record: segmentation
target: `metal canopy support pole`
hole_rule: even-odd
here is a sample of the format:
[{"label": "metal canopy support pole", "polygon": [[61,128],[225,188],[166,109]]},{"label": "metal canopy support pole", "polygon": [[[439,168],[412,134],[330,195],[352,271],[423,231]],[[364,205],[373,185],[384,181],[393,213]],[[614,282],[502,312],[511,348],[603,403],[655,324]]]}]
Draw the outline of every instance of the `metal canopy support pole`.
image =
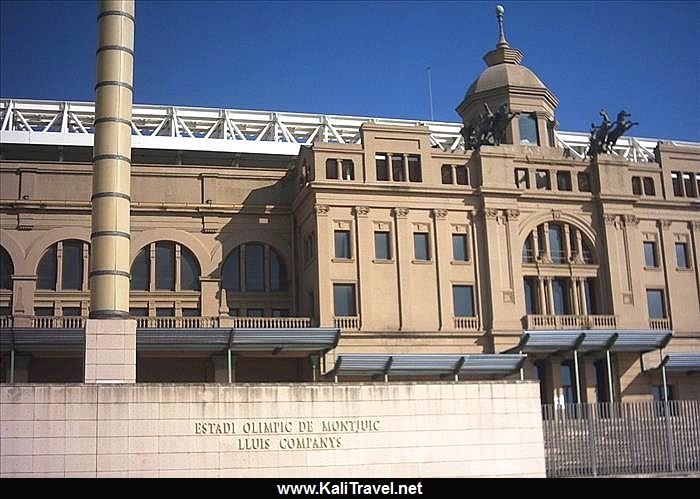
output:
[{"label": "metal canopy support pole", "polygon": [[[525,362],[521,363],[520,372],[520,380],[523,381],[524,381],[524,363]],[[519,352],[522,356],[522,350],[521,350]]]},{"label": "metal canopy support pole", "polygon": [[232,363],[232,352],[230,347],[228,348],[227,349],[227,357],[228,379],[228,383],[231,384],[233,380]]},{"label": "metal canopy support pole", "polygon": [[672,436],[672,432],[670,416],[670,411],[668,397],[668,391],[665,365],[662,362],[662,367],[661,367],[664,391],[664,414],[666,426],[667,453],[668,457],[669,469],[671,472],[675,471],[675,456]]},{"label": "metal canopy support pole", "polygon": [[10,353],[10,368],[9,379],[9,383],[14,383],[15,361],[15,354],[14,345],[12,345]]},{"label": "metal canopy support pole", "polygon": [[611,363],[611,359],[610,350],[606,349],[607,372],[608,376],[609,403],[614,401],[613,394],[614,393],[613,388],[612,376]]},{"label": "metal canopy support pole", "polygon": [[576,392],[577,398],[575,402],[581,404],[580,381],[579,369],[578,358],[578,353],[576,349],[574,349],[574,364],[575,372]]}]

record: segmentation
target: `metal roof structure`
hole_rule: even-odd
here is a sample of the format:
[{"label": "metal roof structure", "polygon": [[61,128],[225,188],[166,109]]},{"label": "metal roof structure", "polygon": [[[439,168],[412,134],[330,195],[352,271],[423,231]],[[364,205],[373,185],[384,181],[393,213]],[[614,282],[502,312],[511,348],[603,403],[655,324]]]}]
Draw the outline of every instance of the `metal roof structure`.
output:
[{"label": "metal roof structure", "polygon": [[432,354],[347,354],[338,356],[334,367],[326,376],[344,376],[381,377],[387,380],[389,376],[453,376],[456,380],[460,376],[480,375],[493,376],[506,376],[519,370],[526,359],[526,355],[514,354],[482,354],[466,355]]},{"label": "metal roof structure", "polygon": [[[178,350],[221,351],[227,349],[238,352],[245,351],[262,351],[276,353],[292,351],[297,352],[325,352],[335,348],[340,336],[340,330],[331,328],[269,329],[202,328],[195,329],[180,328],[136,328],[136,343],[138,348],[146,350]],[[69,350],[83,350],[85,334],[84,328],[4,328],[0,330],[0,346],[3,350],[34,351],[46,348]]]},{"label": "metal roof structure", "polygon": [[700,353],[678,353],[674,352],[666,355],[662,361],[657,367],[649,370],[653,370],[665,368],[666,372],[675,372],[691,374],[700,374]]},{"label": "metal roof structure", "polygon": [[536,353],[550,353],[575,350],[582,353],[594,351],[627,352],[642,353],[664,348],[673,336],[673,331],[667,330],[551,330],[546,331],[525,331],[518,345],[507,350],[503,353],[513,352]]},{"label": "metal roof structure", "polygon": [[[134,104],[132,115],[132,148],[262,154],[296,156],[302,145],[309,145],[318,140],[328,143],[347,144],[360,144],[360,126],[365,122],[406,127],[425,126],[429,129],[432,145],[443,151],[464,151],[464,140],[460,133],[462,123],[351,116],[190,107],[163,106]],[[94,103],[88,102],[6,99],[0,99],[0,144],[92,146],[94,129]],[[660,140],[656,139],[622,136],[612,152],[633,162],[654,162],[654,149]],[[586,160],[589,138],[588,133],[555,131],[556,143],[570,158]],[[699,143],[663,140],[672,144],[700,147]]]}]

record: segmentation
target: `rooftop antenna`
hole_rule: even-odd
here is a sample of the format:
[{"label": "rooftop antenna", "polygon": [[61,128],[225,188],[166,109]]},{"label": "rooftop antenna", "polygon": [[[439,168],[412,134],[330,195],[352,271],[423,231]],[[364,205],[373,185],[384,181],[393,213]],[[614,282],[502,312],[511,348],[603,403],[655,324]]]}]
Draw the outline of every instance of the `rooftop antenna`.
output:
[{"label": "rooftop antenna", "polygon": [[432,86],[431,67],[427,66],[428,87],[429,93],[430,116],[430,121],[434,121],[433,97],[432,94]]}]

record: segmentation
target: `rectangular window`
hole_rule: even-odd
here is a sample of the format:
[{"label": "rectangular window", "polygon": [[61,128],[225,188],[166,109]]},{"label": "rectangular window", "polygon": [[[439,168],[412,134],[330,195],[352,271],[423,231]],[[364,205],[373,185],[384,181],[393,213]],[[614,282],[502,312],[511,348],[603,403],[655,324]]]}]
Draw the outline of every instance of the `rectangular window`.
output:
[{"label": "rectangular window", "polygon": [[240,309],[236,308],[232,308],[228,310],[228,315],[232,317],[238,317],[240,314]]},{"label": "rectangular window", "polygon": [[690,268],[687,247],[688,249],[687,243],[677,242],[675,245],[677,264],[677,268],[682,269],[686,269]]},{"label": "rectangular window", "polygon": [[326,159],[326,179],[337,179],[338,177],[337,160],[333,158]]},{"label": "rectangular window", "polygon": [[652,177],[644,177],[643,180],[644,193],[645,195],[654,196],[655,194],[655,190],[654,181]]},{"label": "rectangular window", "polygon": [[345,180],[355,180],[354,171],[354,162],[351,160],[342,160],[342,178]]},{"label": "rectangular window", "polygon": [[250,308],[246,309],[246,316],[249,317],[263,317],[264,315],[264,309],[260,308]]},{"label": "rectangular window", "polygon": [[406,179],[404,174],[403,161],[403,155],[391,155],[391,159],[392,179],[394,181],[405,181]]},{"label": "rectangular window", "polygon": [[515,184],[517,188],[522,189],[530,189],[529,173],[528,169],[522,168],[515,168]]},{"label": "rectangular window", "polygon": [[609,400],[608,378],[607,371],[607,360],[599,359],[594,361],[595,381],[596,402],[608,402]]},{"label": "rectangular window", "polygon": [[550,256],[553,263],[564,263],[565,259],[563,240],[563,233],[562,226],[553,222],[552,224],[549,224],[548,235],[550,247]]},{"label": "rectangular window", "polygon": [[175,282],[175,256],[174,243],[170,242],[157,242],[156,247],[155,282],[157,290],[174,290]]},{"label": "rectangular window", "polygon": [[335,258],[340,259],[347,259],[351,258],[350,247],[350,231],[344,230],[335,230]]},{"label": "rectangular window", "polygon": [[389,181],[389,175],[387,162],[387,158],[385,154],[378,154],[375,156],[376,170],[376,176],[378,181]]},{"label": "rectangular window", "polygon": [[429,249],[429,244],[428,233],[414,233],[414,254],[415,260],[426,261],[430,260]]},{"label": "rectangular window", "polygon": [[551,190],[550,175],[549,170],[536,170],[535,172],[536,188],[540,190]]},{"label": "rectangular window", "polygon": [[520,139],[520,144],[525,145],[536,146],[540,145],[537,130],[537,123],[534,115],[522,113],[519,117]]},{"label": "rectangular window", "polygon": [[62,310],[62,314],[64,317],[68,317],[81,316],[81,308],[79,307],[63,307]]},{"label": "rectangular window", "polygon": [[148,308],[146,307],[135,307],[129,309],[129,316],[132,317],[147,317],[148,315]]},{"label": "rectangular window", "polygon": [[583,172],[579,172],[577,175],[578,184],[578,188],[580,192],[591,192],[590,174]]},{"label": "rectangular window", "polygon": [[671,174],[673,190],[674,196],[680,197],[684,197],[682,179],[680,172],[672,172]]},{"label": "rectangular window", "polygon": [[182,311],[182,316],[185,317],[198,317],[200,316],[200,312],[199,308],[183,308]]},{"label": "rectangular window", "polygon": [[554,315],[566,315],[570,314],[569,299],[568,301],[569,291],[569,280],[562,278],[557,278],[552,280],[552,287],[554,307]]},{"label": "rectangular window", "polygon": [[658,267],[657,253],[656,248],[656,243],[652,241],[643,241],[644,248],[645,266],[648,268],[654,268]]},{"label": "rectangular window", "polygon": [[383,231],[374,231],[375,249],[375,260],[390,260],[391,256],[390,249],[390,233]]},{"label": "rectangular window", "polygon": [[526,278],[523,280],[524,284],[524,290],[526,310],[526,314],[530,315],[537,314],[537,283],[536,279],[532,278]]},{"label": "rectangular window", "polygon": [[408,158],[409,180],[411,182],[422,182],[422,176],[420,156],[414,155],[410,155]]},{"label": "rectangular window", "polygon": [[547,130],[549,142],[549,147],[555,147],[556,145],[555,134],[555,123],[552,121],[548,121],[547,124]]},{"label": "rectangular window", "polygon": [[695,191],[695,184],[692,173],[683,173],[683,181],[685,193],[686,197],[697,197],[697,193]]},{"label": "rectangular window", "polygon": [[0,307],[0,316],[11,316],[12,314],[11,307]]},{"label": "rectangular window", "polygon": [[576,396],[577,396],[577,392],[573,384],[575,380],[573,361],[567,360],[560,363],[560,372],[561,386],[563,393],[563,404],[570,404],[577,403]]},{"label": "rectangular window", "polygon": [[308,303],[309,317],[314,319],[315,315],[315,300],[314,293],[309,291],[308,296]]},{"label": "rectangular window", "polygon": [[649,318],[654,319],[662,319],[666,318],[666,309],[663,289],[647,289],[647,299]]},{"label": "rectangular window", "polygon": [[473,286],[469,285],[453,285],[453,301],[455,317],[475,317],[473,295]]},{"label": "rectangular window", "polygon": [[355,288],[355,284],[334,284],[333,288],[334,294],[334,312],[336,317],[356,316]]},{"label": "rectangular window", "polygon": [[446,164],[441,166],[441,178],[442,184],[452,184],[453,182],[453,177],[452,166],[448,164]]},{"label": "rectangular window", "polygon": [[557,189],[560,191],[572,191],[571,173],[566,171],[559,171],[556,173],[557,181]]},{"label": "rectangular window", "polygon": [[164,307],[160,308],[156,308],[156,317],[173,317],[175,316],[175,312],[174,308],[168,307]]},{"label": "rectangular window", "polygon": [[585,297],[587,309],[589,315],[594,315],[598,313],[598,307],[596,299],[595,288],[595,280],[592,278],[586,278],[584,282],[584,287]]},{"label": "rectangular window", "polygon": [[54,314],[54,308],[52,307],[36,307],[34,310],[34,315],[43,317],[48,316],[53,316]]},{"label": "rectangular window", "polygon": [[67,290],[80,290],[82,286],[83,276],[83,243],[76,241],[67,241],[62,244],[63,248],[62,265],[62,289]]},{"label": "rectangular window", "polygon": [[456,183],[459,185],[469,185],[468,171],[466,166],[458,166],[455,168],[456,176]]},{"label": "rectangular window", "polygon": [[642,193],[641,178],[637,176],[633,176],[635,177],[632,177],[632,190],[634,195],[641,195]]},{"label": "rectangular window", "polygon": [[289,310],[287,309],[272,309],[272,317],[289,317]]},{"label": "rectangular window", "polygon": [[469,259],[468,249],[467,242],[467,234],[452,234],[453,252],[453,261],[468,261]]},{"label": "rectangular window", "polygon": [[245,279],[246,291],[264,291],[264,246],[260,244],[247,244],[245,248]]},{"label": "rectangular window", "polygon": [[700,193],[700,173],[696,173],[695,175],[696,185],[696,192]]}]

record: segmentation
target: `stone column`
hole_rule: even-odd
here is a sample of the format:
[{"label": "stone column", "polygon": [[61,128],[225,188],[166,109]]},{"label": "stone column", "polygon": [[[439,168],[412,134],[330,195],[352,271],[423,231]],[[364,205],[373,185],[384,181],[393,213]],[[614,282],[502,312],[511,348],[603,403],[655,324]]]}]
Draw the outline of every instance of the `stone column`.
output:
[{"label": "stone column", "polygon": [[575,315],[580,315],[579,286],[580,279],[576,277],[571,279],[571,287],[570,285],[572,299],[573,313]]},{"label": "stone column", "polygon": [[410,223],[408,219],[409,209],[405,208],[394,208],[393,213],[395,220],[395,228],[394,232],[396,252],[397,277],[399,306],[399,331],[410,329],[412,325],[411,290],[411,263],[414,257],[413,238],[413,233]]},{"label": "stone column", "polygon": [[546,281],[548,297],[549,313],[551,315],[556,315],[555,304],[554,306],[553,285],[553,278],[547,276]]},{"label": "stone column", "polygon": [[357,275],[356,299],[358,316],[361,317],[360,328],[365,329],[369,325],[376,328],[368,322],[373,316],[371,309],[373,304],[371,299],[372,281],[372,265],[374,248],[373,239],[374,239],[372,222],[369,218],[370,207],[366,206],[356,206],[353,210],[355,217],[355,225],[354,229],[356,254],[355,255],[355,260]]},{"label": "stone column", "polygon": [[[450,248],[452,233],[451,227],[447,222],[448,211],[444,209],[432,209],[434,240],[435,249],[434,256],[436,263],[436,270],[438,298],[438,330],[452,330],[455,328],[454,319],[454,314],[452,310],[452,293],[451,284],[449,279],[450,271],[451,252],[442,248],[443,244],[446,248]],[[477,310],[476,300],[479,295],[475,291],[474,296],[474,309]]]},{"label": "stone column", "polygon": [[547,315],[547,305],[545,289],[545,279],[541,276],[537,276],[538,286],[538,295],[540,308],[539,313],[542,315]]},{"label": "stone column", "polygon": [[136,321],[129,320],[130,256],[130,177],[131,155],[131,115],[133,95],[134,0],[102,0],[98,17],[97,81],[95,88],[95,104],[91,250],[92,254],[90,275],[91,303],[90,318],[86,324],[85,382],[136,382]]}]

